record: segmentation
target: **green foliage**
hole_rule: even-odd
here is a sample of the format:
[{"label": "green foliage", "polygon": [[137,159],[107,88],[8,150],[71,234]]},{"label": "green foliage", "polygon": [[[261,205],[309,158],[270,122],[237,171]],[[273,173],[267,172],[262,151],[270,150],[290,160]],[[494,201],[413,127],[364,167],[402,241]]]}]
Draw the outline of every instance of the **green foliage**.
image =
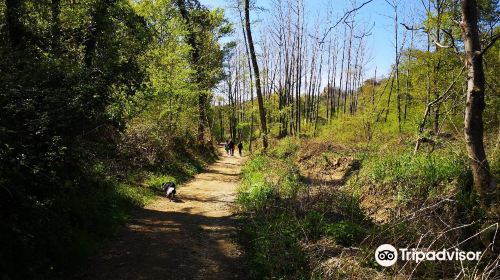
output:
[{"label": "green foliage", "polygon": [[242,170],[243,174],[242,183],[238,191],[237,202],[242,212],[250,215],[241,222],[239,237],[247,250],[252,274],[252,278],[259,279],[288,278],[304,278],[306,270],[306,259],[297,242],[299,235],[302,222],[284,208],[277,207],[282,201],[295,197],[302,188],[295,175],[296,171],[288,165],[264,155],[255,155],[248,160]]},{"label": "green foliage", "polygon": [[246,162],[242,169],[244,176],[251,173],[264,170],[264,169],[270,162],[270,158],[265,156],[266,155],[254,155],[256,156],[252,156],[252,158]]},{"label": "green foliage", "polygon": [[312,210],[307,212],[305,216],[303,221],[303,225],[304,231],[305,231],[308,238],[312,240],[316,240],[320,238],[324,233],[325,229],[325,225],[324,218],[322,214],[314,210]]},{"label": "green foliage", "polygon": [[272,149],[272,153],[277,157],[283,159],[289,158],[296,153],[299,147],[299,141],[297,138],[291,137],[287,137],[283,139],[282,139],[274,149]]},{"label": "green foliage", "polygon": [[251,183],[246,190],[240,192],[238,196],[237,202],[247,211],[265,209],[266,205],[272,204],[274,198],[276,198],[276,193],[275,189],[271,186],[267,185],[261,173],[256,173],[248,177],[248,179]]},{"label": "green foliage", "polygon": [[251,279],[307,279],[307,264],[305,255],[301,250],[297,242],[299,230],[299,223],[293,216],[283,212],[273,213],[264,219],[253,219],[250,221],[241,220],[240,234],[241,242],[246,245],[246,251],[249,257],[249,263],[251,270]]},{"label": "green foliage", "polygon": [[[248,160],[242,170],[243,174],[242,183],[239,189],[237,200],[241,207],[246,211],[261,211],[273,205],[276,200],[282,198],[292,198],[297,196],[298,192],[303,189],[303,184],[299,181],[298,171],[295,167],[279,161],[275,160],[263,155],[257,155]],[[271,167],[273,171],[271,175],[269,172]]]},{"label": "green foliage", "polygon": [[[239,230],[239,237],[247,252],[251,271],[252,279],[308,279],[311,275],[310,264],[301,244],[305,241],[314,242],[323,237],[330,237],[340,244],[345,245],[352,245],[366,235],[363,229],[353,221],[365,222],[356,199],[350,199],[335,192],[324,196],[325,200],[314,200],[304,206],[304,201],[307,190],[299,175],[298,168],[290,159],[294,156],[298,148],[298,141],[291,139],[283,139],[269,154],[282,156],[255,155],[250,158],[242,169],[243,179],[238,191],[237,202],[242,215]],[[350,221],[338,220],[344,217]]]},{"label": "green foliage", "polygon": [[[358,247],[354,264],[349,264],[347,259],[339,261],[344,265],[356,267],[361,270],[381,268],[372,261],[373,244],[392,243],[414,245],[429,229],[442,228],[442,219],[446,223],[468,224],[472,221],[483,221],[484,217],[471,186],[471,178],[466,157],[461,152],[457,154],[454,141],[437,142],[437,147],[431,154],[421,151],[415,155],[409,152],[414,142],[400,142],[398,150],[392,144],[382,145],[376,142],[378,150],[368,149],[358,154],[362,156],[361,169],[350,178],[347,185],[314,195],[304,203],[307,188],[301,180],[295,164],[296,142],[285,138],[265,155],[252,156],[243,168],[243,181],[238,194],[238,201],[243,219],[239,236],[249,255],[252,274],[255,278],[289,278],[298,277],[307,278],[316,275],[311,270],[311,254],[303,245],[331,239],[337,246]],[[366,213],[373,210],[372,205],[376,199],[382,199],[385,207],[396,207],[398,211],[412,211],[440,201],[436,209],[410,220],[403,219],[406,214],[394,219],[390,216],[383,222],[372,223]],[[330,164],[323,163],[331,157],[330,153],[343,154],[348,151],[336,148],[334,152],[318,152],[316,165],[322,168],[332,168]],[[420,277],[435,277],[442,274],[444,267],[417,268],[414,273]],[[453,234],[454,241],[480,231],[479,226],[470,226]],[[297,186],[291,188],[296,192],[292,195],[286,192],[288,182],[299,182]],[[444,269],[451,275],[456,268],[451,264]],[[478,240],[470,241],[470,248],[480,247]],[[276,255],[287,255],[288,261],[276,259]],[[280,270],[278,267],[295,267],[296,271]],[[444,246],[450,246],[453,241],[442,240]],[[272,252],[269,244],[277,244]],[[391,135],[398,133],[396,128]],[[272,260],[273,264],[263,260]]]},{"label": "green foliage", "polygon": [[359,225],[355,223],[347,221],[339,221],[341,222],[326,225],[326,230],[325,228],[326,235],[331,236],[335,241],[335,242],[344,246],[352,246],[359,243],[366,233],[364,229]]},{"label": "green foliage", "polygon": [[400,193],[400,200],[405,201],[410,200],[413,195],[419,195],[423,197],[432,196],[436,196],[449,190],[446,188],[451,184],[462,186],[466,183],[470,175],[468,171],[466,158],[460,154],[448,153],[445,151],[440,151],[439,153],[427,154],[422,153],[415,155],[408,153],[393,154],[382,157],[375,156],[365,159],[359,178],[361,184],[374,183],[378,184],[397,185]]},{"label": "green foliage", "polygon": [[[74,1],[66,0],[42,1],[27,0],[0,2],[0,103],[0,229],[3,235],[0,241],[0,247],[5,248],[0,255],[0,278],[19,279],[42,278],[67,278],[114,228],[125,219],[130,208],[144,205],[158,193],[162,180],[183,181],[198,172],[215,157],[213,148],[196,144],[198,99],[201,92],[207,94],[221,78],[223,49],[217,40],[232,30],[220,10],[210,10],[202,6],[192,7],[192,15],[199,28],[190,29],[182,18],[173,1],[98,1],[92,0]],[[203,48],[202,65],[192,65],[191,48],[184,40],[190,31],[197,36]],[[192,77],[195,71],[203,74],[202,85],[193,83]]]}]

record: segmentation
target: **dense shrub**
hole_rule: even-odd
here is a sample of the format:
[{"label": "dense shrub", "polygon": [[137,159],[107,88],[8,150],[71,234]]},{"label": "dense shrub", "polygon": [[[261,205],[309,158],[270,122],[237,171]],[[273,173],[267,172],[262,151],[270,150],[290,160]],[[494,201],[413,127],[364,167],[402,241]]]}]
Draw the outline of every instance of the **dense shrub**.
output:
[{"label": "dense shrub", "polygon": [[297,242],[300,238],[302,222],[294,215],[293,211],[288,211],[286,200],[296,196],[301,189],[301,185],[297,178],[297,170],[289,165],[263,155],[255,155],[243,166],[243,178],[238,193],[237,202],[243,215],[243,219],[240,228],[240,239],[246,249],[253,278],[258,279],[286,278],[297,279],[305,278],[307,265],[305,256]]},{"label": "dense shrub", "polygon": [[381,183],[396,183],[410,185],[416,187],[423,187],[428,186],[433,187],[443,183],[447,183],[450,179],[459,178],[467,171],[466,166],[465,157],[452,154],[428,154],[422,153],[415,155],[406,153],[402,154],[391,154],[372,159],[365,166],[364,172],[374,181]]},{"label": "dense shrub", "polygon": [[365,235],[365,230],[359,225],[352,222],[346,221],[339,221],[341,222],[326,225],[326,230],[325,228],[326,235],[330,236],[339,244],[345,246],[352,246],[360,242]]},{"label": "dense shrub", "polygon": [[323,215],[315,210],[311,210],[306,213],[306,214],[302,222],[303,227],[306,235],[309,239],[314,240],[316,240],[320,238],[324,233],[325,228],[326,224],[325,224]]},{"label": "dense shrub", "polygon": [[300,143],[298,139],[293,137],[287,137],[278,142],[277,148],[276,146],[272,151],[272,154],[281,159],[285,159],[290,157],[296,153],[300,146]]},{"label": "dense shrub", "polygon": [[362,163],[363,167],[360,171],[358,176],[354,177],[349,183],[355,186],[378,185],[384,185],[396,190],[398,196],[398,200],[403,203],[414,201],[423,201],[430,197],[438,197],[455,192],[456,194],[456,189],[470,189],[471,185],[471,176],[466,157],[462,154],[458,154],[453,152],[449,146],[447,148],[430,154],[426,153],[419,153],[415,155],[405,151],[401,151],[394,153],[386,153],[382,156],[378,153],[374,153],[366,156]]}]

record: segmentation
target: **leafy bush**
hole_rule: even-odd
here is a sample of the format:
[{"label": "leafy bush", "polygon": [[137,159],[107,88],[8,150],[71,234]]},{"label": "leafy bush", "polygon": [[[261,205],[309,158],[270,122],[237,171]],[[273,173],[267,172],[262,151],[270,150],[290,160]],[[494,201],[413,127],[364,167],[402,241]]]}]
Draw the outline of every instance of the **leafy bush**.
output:
[{"label": "leafy bush", "polygon": [[266,208],[266,205],[272,205],[273,200],[277,198],[277,195],[273,187],[265,184],[261,178],[259,178],[261,174],[256,173],[253,177],[257,181],[251,184],[245,191],[240,191],[237,199],[237,203],[246,211],[258,211]]},{"label": "leafy bush", "polygon": [[302,223],[303,227],[308,239],[312,240],[316,240],[320,238],[322,234],[323,236],[325,224],[323,220],[324,218],[322,214],[316,211],[312,210],[307,212]]},{"label": "leafy bush", "polygon": [[257,211],[261,209],[265,209],[277,200],[295,198],[299,191],[303,190],[303,185],[300,179],[297,168],[292,164],[278,160],[274,160],[266,156],[261,155],[257,155],[248,160],[244,167],[242,168],[243,174],[242,182],[238,194],[237,201],[244,211]]},{"label": "leafy bush", "polygon": [[305,256],[301,250],[298,241],[302,235],[301,229],[304,225],[286,205],[286,199],[293,199],[302,188],[298,175],[297,169],[289,164],[260,154],[249,159],[243,168],[243,177],[241,185],[238,191],[237,202],[244,216],[240,229],[240,238],[247,251],[253,279],[295,279],[306,278],[307,264]]},{"label": "leafy bush", "polygon": [[[314,202],[304,206],[304,200],[306,193],[305,185],[301,180],[297,166],[288,158],[273,158],[263,155],[258,155],[250,158],[243,168],[243,179],[238,192],[237,202],[240,207],[242,218],[239,235],[241,241],[247,252],[253,279],[306,279],[311,276],[310,265],[307,255],[303,248],[304,242],[314,242],[325,236],[331,236],[338,243],[344,245],[351,245],[365,235],[360,226],[350,222],[344,222],[328,224],[329,220],[338,221],[339,217],[349,216],[356,219],[360,218],[358,200],[350,199],[342,195],[335,195],[341,192],[332,192],[328,195],[320,196]],[[291,149],[288,143],[280,147],[288,147],[282,149],[289,157]]]},{"label": "leafy bush", "polygon": [[262,170],[269,162],[269,158],[265,156],[261,155],[256,155],[246,162],[242,169],[242,172],[244,176],[253,172]]},{"label": "leafy bush", "polygon": [[341,222],[326,225],[325,230],[326,234],[334,239],[338,244],[346,246],[351,246],[355,244],[360,241],[365,235],[365,230],[359,225],[352,222],[346,221],[339,221]]},{"label": "leafy bush", "polygon": [[280,141],[276,147],[272,150],[272,154],[281,159],[285,159],[290,157],[296,153],[300,146],[299,145],[299,141],[297,138],[291,137],[286,137]]}]

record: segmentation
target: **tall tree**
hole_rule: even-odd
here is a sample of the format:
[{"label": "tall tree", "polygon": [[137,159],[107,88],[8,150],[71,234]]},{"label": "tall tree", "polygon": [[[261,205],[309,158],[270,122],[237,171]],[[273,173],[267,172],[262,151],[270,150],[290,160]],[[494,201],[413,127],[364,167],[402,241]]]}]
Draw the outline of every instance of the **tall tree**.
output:
[{"label": "tall tree", "polygon": [[[192,63],[195,68],[195,83],[199,86],[203,83],[202,78],[200,71],[197,66],[200,64],[200,47],[197,41],[196,41],[191,19],[185,2],[186,0],[177,0],[177,5],[179,9],[181,15],[185,22],[186,22],[188,31],[187,40],[192,49],[191,52],[191,57]],[[207,99],[206,92],[199,88],[198,103],[198,130],[197,139],[199,142],[203,142],[205,137],[205,129],[207,125],[206,108]],[[195,4],[200,5],[196,1]]]},{"label": "tall tree", "polygon": [[6,12],[5,10],[6,18],[6,24],[11,45],[17,47],[21,42],[24,36],[24,29],[19,20],[21,12],[21,2],[16,0],[7,0],[5,4],[6,4]]},{"label": "tall tree", "polygon": [[263,135],[263,145],[265,151],[268,148],[267,131],[266,114],[263,101],[259,69],[256,56],[255,51],[252,35],[250,22],[249,5],[249,0],[245,0],[244,3],[245,3],[244,7],[245,15],[245,26],[249,48],[255,79],[256,92],[258,101],[259,111],[260,116],[261,128]]},{"label": "tall tree", "polygon": [[[467,70],[467,98],[465,110],[464,129],[465,139],[467,151],[470,161],[474,182],[474,186],[480,197],[481,203],[486,207],[491,206],[495,199],[495,192],[498,192],[498,188],[491,174],[485,151],[483,140],[483,121],[482,117],[485,106],[485,78],[483,66],[483,55],[487,48],[481,50],[478,23],[478,5],[476,0],[461,0],[461,14],[462,18],[461,25],[465,54],[465,63]],[[498,37],[490,43],[490,47]]]},{"label": "tall tree", "polygon": [[245,30],[245,25],[242,13],[240,7],[240,5],[238,5],[238,10],[242,27],[242,32],[244,37],[245,49],[247,60],[249,72],[250,93],[251,97],[250,96],[251,102],[251,107],[250,111],[251,117],[250,127],[249,138],[249,142],[248,149],[251,154],[252,151],[252,139],[253,135],[254,115],[253,110],[254,106],[253,83],[253,79],[252,72],[250,55],[249,54],[248,41],[246,37]]}]

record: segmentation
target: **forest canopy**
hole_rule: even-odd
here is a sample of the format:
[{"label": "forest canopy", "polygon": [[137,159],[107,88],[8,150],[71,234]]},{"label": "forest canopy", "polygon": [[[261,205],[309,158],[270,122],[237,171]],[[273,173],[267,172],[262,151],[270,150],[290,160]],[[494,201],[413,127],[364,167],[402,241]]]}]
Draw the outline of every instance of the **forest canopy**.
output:
[{"label": "forest canopy", "polygon": [[[218,40],[233,30],[221,9],[210,10],[195,1],[184,1],[70,0],[19,1],[7,0],[0,2],[0,131],[0,168],[1,241],[0,270],[14,278],[52,277],[78,264],[77,256],[82,255],[95,240],[101,239],[120,218],[124,203],[137,203],[131,198],[118,193],[117,182],[133,182],[147,174],[168,170],[188,177],[199,165],[197,157],[213,154],[211,147],[195,144],[198,133],[200,108],[208,109],[211,98],[210,92],[223,77],[222,68],[225,47]],[[205,117],[200,122],[206,127],[209,120]],[[187,158],[184,150],[194,151]],[[174,166],[185,164],[185,170]],[[194,52],[199,58],[193,60]]]}]

